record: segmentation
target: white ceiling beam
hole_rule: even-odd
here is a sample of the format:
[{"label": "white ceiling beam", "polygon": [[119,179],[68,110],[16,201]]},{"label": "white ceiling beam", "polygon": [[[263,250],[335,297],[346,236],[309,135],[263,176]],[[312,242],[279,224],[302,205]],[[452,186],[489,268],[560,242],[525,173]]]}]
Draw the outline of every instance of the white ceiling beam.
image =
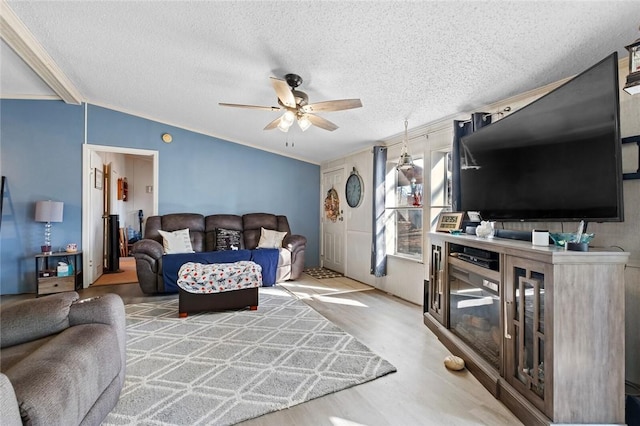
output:
[{"label": "white ceiling beam", "polygon": [[82,103],[82,97],[79,91],[58,66],[55,62],[24,24],[15,14],[4,0],[0,0],[0,36],[45,83],[66,103],[78,105]]}]

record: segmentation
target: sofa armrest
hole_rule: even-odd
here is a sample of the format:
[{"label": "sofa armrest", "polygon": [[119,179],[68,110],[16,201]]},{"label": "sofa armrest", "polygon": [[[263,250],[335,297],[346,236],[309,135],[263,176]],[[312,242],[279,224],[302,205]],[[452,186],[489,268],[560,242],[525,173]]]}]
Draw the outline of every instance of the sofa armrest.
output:
[{"label": "sofa armrest", "polygon": [[124,327],[125,323],[125,319],[124,304],[120,296],[114,293],[109,293],[102,296],[95,297],[76,301],[71,305],[69,313],[69,325],[72,326],[83,324],[100,323],[118,327],[120,326]]},{"label": "sofa armrest", "polygon": [[0,424],[4,426],[22,426],[23,423],[21,418],[16,395],[13,387],[6,375],[0,373]]},{"label": "sofa armrest", "polygon": [[283,248],[287,249],[293,253],[295,253],[302,249],[305,249],[307,240],[305,236],[299,235],[289,235],[285,237],[282,243]]},{"label": "sofa armrest", "polygon": [[69,313],[71,304],[80,297],[76,292],[64,292],[41,298],[23,300],[5,307],[0,308],[0,348],[8,347],[27,342],[58,333],[69,327]]},{"label": "sofa armrest", "polygon": [[77,301],[71,305],[69,316],[69,325],[72,326],[83,324],[99,323],[112,326],[115,330],[120,348],[122,366],[126,365],[126,324],[124,304],[120,296],[114,293],[110,293],[101,296]]},{"label": "sofa armrest", "polygon": [[148,257],[152,261],[157,261],[162,257],[164,253],[163,246],[155,240],[149,239],[143,239],[138,241],[133,245],[132,249],[132,253],[136,259],[141,258]]}]

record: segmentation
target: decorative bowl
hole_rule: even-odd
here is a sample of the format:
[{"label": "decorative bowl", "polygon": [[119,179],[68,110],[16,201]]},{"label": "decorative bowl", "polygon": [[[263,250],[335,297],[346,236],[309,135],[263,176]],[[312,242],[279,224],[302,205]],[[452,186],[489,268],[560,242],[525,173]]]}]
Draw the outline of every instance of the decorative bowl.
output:
[{"label": "decorative bowl", "polygon": [[[549,235],[554,242],[556,246],[564,247],[566,242],[576,242],[576,233],[560,233],[550,232]],[[581,243],[589,243],[594,237],[594,233],[584,233],[581,237]]]},{"label": "decorative bowl", "polygon": [[453,235],[458,235],[462,234],[463,230],[461,229],[453,229],[449,230],[449,233]]}]

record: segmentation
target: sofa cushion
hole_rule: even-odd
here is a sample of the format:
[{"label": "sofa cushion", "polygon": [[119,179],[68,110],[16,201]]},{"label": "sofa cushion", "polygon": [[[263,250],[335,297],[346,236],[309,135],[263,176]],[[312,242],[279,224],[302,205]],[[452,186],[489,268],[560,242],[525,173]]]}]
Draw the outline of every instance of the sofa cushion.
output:
[{"label": "sofa cushion", "polygon": [[70,306],[80,296],[75,292],[64,292],[37,299],[28,299],[2,308],[2,312],[0,316],[0,347],[3,348],[38,339],[61,331],[69,327],[69,321],[68,317]]},{"label": "sofa cushion", "polygon": [[170,232],[159,230],[158,231],[163,238],[163,246],[165,254],[190,253],[194,252],[190,240],[189,229],[183,229]]},{"label": "sofa cushion", "polygon": [[216,236],[216,244],[215,251],[239,249],[241,244],[241,231],[235,230],[231,230],[223,228],[216,228],[215,232]]},{"label": "sofa cushion", "polygon": [[[216,251],[216,235],[215,230],[219,228],[236,231],[240,231],[242,234],[243,228],[242,216],[231,214],[213,214],[205,217],[205,246],[202,251]],[[241,239],[240,249],[245,249],[244,243]]]},{"label": "sofa cushion", "polygon": [[158,230],[173,231],[188,228],[190,233],[191,244],[194,251],[204,251],[204,243],[205,233],[204,216],[200,214],[190,213],[174,213],[161,216],[149,216],[146,221],[144,239],[151,239],[156,241],[162,245],[163,240]]},{"label": "sofa cushion", "polygon": [[46,344],[58,334],[54,334],[49,336],[31,341],[3,348],[0,352],[0,372],[4,373],[20,362],[30,354],[42,346]]},{"label": "sofa cushion", "polygon": [[242,216],[243,226],[243,236],[245,248],[250,249],[255,249],[258,245],[261,234],[261,228],[273,230],[284,231],[279,229],[278,228],[278,220],[275,215],[266,213],[250,213]]},{"label": "sofa cushion", "polygon": [[45,419],[48,424],[68,425],[81,423],[84,418],[103,392],[117,377],[122,367],[119,344],[113,328],[105,324],[84,324],[68,328],[25,358],[5,373],[12,384],[16,394],[22,419],[25,424],[40,423]]},{"label": "sofa cushion", "polygon": [[278,248],[282,247],[282,242],[287,233],[285,232],[280,232],[263,228],[261,228],[261,234],[260,239],[258,243],[258,248]]}]

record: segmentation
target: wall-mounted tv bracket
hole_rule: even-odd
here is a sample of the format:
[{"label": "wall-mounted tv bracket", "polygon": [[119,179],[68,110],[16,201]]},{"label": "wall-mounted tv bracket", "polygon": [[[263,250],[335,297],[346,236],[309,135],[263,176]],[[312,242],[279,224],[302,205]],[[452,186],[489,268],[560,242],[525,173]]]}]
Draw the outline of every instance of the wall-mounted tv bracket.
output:
[{"label": "wall-mounted tv bracket", "polygon": [[623,144],[632,143],[636,143],[638,147],[638,162],[639,168],[633,173],[623,173],[623,180],[640,179],[640,135],[635,135],[637,136],[633,136],[622,138],[621,143]]}]

